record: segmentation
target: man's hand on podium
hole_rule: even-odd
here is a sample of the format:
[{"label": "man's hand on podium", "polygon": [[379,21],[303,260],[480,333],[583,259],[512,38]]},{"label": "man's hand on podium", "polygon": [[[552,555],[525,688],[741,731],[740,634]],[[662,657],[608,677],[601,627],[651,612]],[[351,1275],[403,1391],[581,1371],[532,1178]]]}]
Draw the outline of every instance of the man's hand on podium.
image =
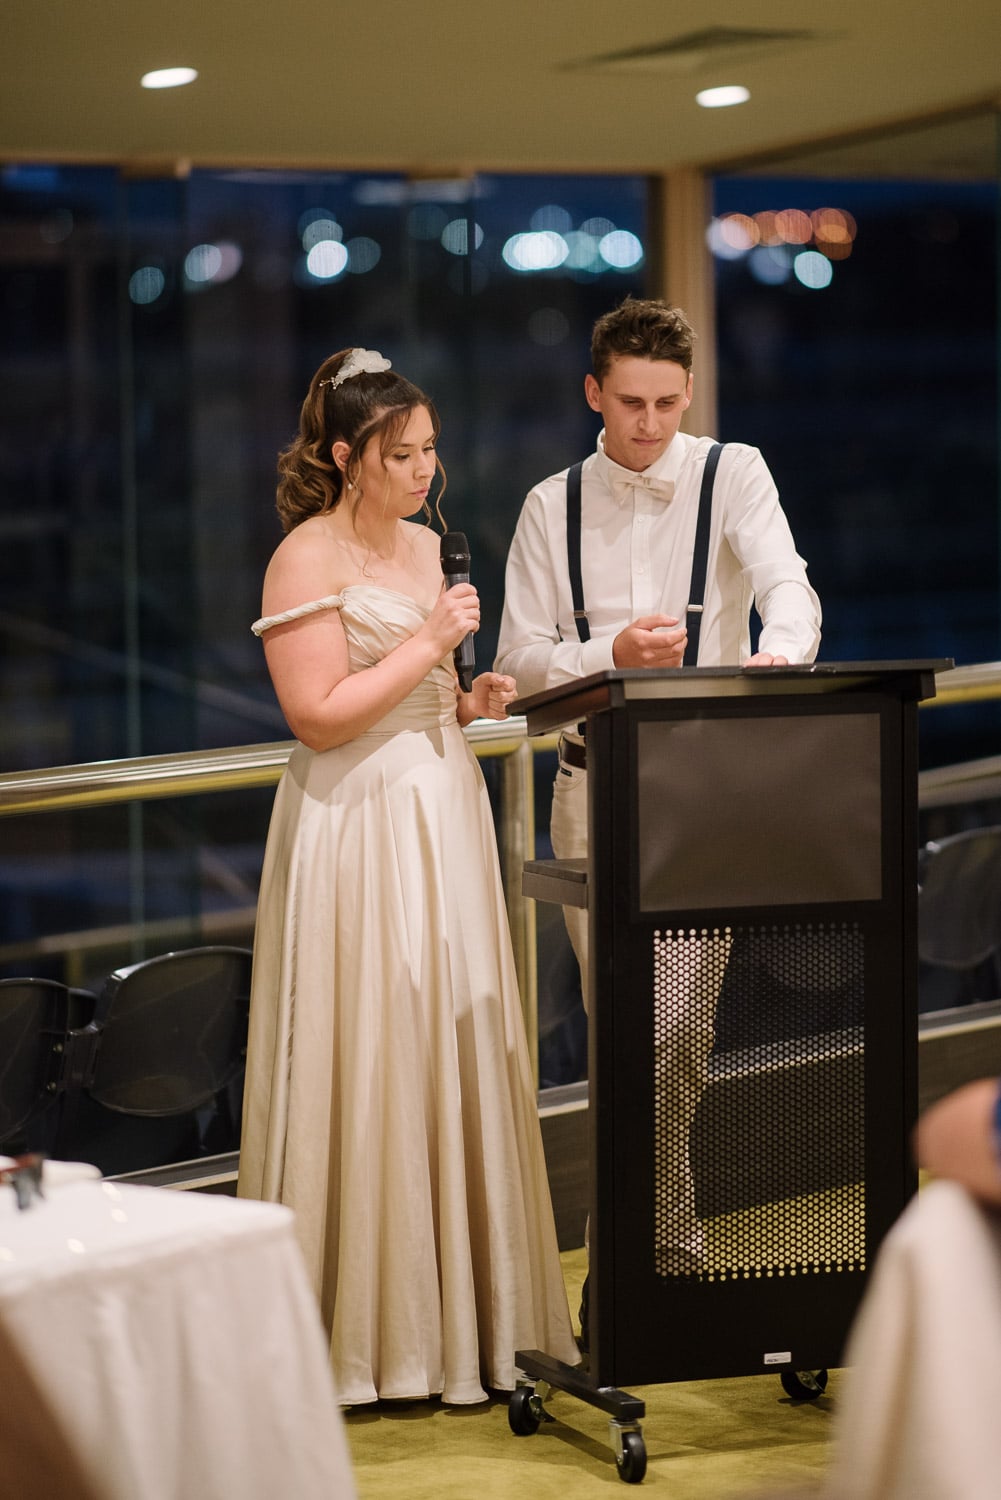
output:
[{"label": "man's hand on podium", "polygon": [[748,659],[743,665],[747,667],[789,666],[788,658],[780,655],[772,655],[766,652],[758,652]]}]

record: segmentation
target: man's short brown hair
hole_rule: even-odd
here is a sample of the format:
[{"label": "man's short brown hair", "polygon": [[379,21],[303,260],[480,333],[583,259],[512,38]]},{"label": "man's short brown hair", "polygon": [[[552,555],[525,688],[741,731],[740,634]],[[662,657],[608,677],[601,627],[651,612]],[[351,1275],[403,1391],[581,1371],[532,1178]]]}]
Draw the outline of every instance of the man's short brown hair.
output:
[{"label": "man's short brown hair", "polygon": [[591,344],[592,369],[596,379],[601,384],[616,356],[627,356],[675,362],[688,372],[692,369],[695,334],[682,310],[659,300],[627,297],[619,306],[599,318],[593,328]]}]

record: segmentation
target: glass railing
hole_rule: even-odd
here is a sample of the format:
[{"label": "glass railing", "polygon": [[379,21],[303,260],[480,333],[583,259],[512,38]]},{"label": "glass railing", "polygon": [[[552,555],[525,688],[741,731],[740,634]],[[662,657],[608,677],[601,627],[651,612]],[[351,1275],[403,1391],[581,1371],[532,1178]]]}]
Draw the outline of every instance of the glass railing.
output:
[{"label": "glass railing", "polygon": [[[1001,796],[1001,754],[969,760],[959,764],[928,769],[919,773],[919,805],[925,811],[993,800]],[[991,662],[961,667],[939,674],[936,679],[936,696],[923,707],[937,710],[1001,699],[1001,662]]]},{"label": "glass railing", "polygon": [[[6,924],[0,944],[0,974],[48,973],[83,987],[125,963],[178,948],[217,942],[251,945],[256,911],[257,881],[273,793],[295,742],[290,740],[219,749],[0,774],[0,869],[5,871]],[[490,789],[526,1029],[536,1061],[538,1084],[556,1095],[587,1077],[578,1033],[586,1029],[568,973],[559,908],[539,907],[521,893],[522,866],[547,847],[548,773],[555,762],[556,735],[528,737],[525,719],[517,717],[502,723],[479,721],[465,729]],[[921,772],[918,799],[924,811],[1001,798],[1001,755]],[[936,697],[924,706],[937,711],[1001,695],[1001,662],[938,673]],[[117,881],[117,904],[104,891]],[[219,1170],[231,1175],[234,1163],[228,1159]],[[99,920],[75,919],[93,909]],[[167,1166],[165,1181],[177,1175],[178,1168]],[[546,1037],[557,1062],[546,1055]]]},{"label": "glass railing", "polygon": [[[136,805],[160,799],[190,798],[273,786],[279,780],[295,742],[291,740],[213,750],[60,767],[0,775],[0,818],[92,809],[117,804]],[[514,717],[504,722],[476,721],[464,731],[478,759],[500,762],[499,786],[494,800],[503,879],[526,1026],[530,1037],[538,1031],[535,903],[521,895],[521,870],[525,859],[535,857],[534,756],[555,747],[555,736],[528,738],[524,718]],[[61,933],[47,932],[0,944],[0,965],[18,964],[26,973],[32,959],[61,958],[62,977],[72,984],[85,982],[87,952],[107,951],[129,940],[129,923],[117,922]],[[252,901],[230,903],[215,911],[202,911],[193,934],[189,915],[155,917],[142,922],[144,945],[170,946],[173,940],[232,940],[252,933],[256,904]]]},{"label": "glass railing", "polygon": [[[256,882],[273,789],[295,742],[288,740],[217,749],[0,774],[0,815],[5,833],[20,824],[19,837],[0,837],[8,920],[0,938],[0,973],[50,972],[72,984],[87,984],[100,970],[174,947],[214,941],[251,942],[256,908]],[[548,803],[544,781],[536,772],[537,757],[555,749],[556,736],[528,737],[523,717],[499,723],[479,720],[465,730],[490,784],[510,924],[528,1035],[539,1035],[539,977],[537,921],[552,920],[521,894],[521,865],[546,847]],[[1001,797],[1001,755],[920,772],[919,799],[923,811]],[[924,706],[935,711],[1001,696],[1001,663],[984,663],[937,674],[937,696]],[[82,899],[115,880],[118,902]],[[144,818],[143,809],[157,802],[167,810],[158,821]],[[111,810],[95,832],[96,810]],[[556,1084],[574,1080],[557,1072]]]}]

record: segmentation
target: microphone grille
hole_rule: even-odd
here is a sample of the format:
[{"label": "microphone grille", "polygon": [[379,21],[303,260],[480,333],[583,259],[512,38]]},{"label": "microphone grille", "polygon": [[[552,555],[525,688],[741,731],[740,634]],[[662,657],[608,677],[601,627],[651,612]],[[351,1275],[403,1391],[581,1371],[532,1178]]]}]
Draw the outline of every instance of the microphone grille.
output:
[{"label": "microphone grille", "polygon": [[442,566],[445,571],[460,572],[468,571],[470,557],[468,541],[464,533],[457,531],[450,531],[441,536],[440,547],[440,553]]}]

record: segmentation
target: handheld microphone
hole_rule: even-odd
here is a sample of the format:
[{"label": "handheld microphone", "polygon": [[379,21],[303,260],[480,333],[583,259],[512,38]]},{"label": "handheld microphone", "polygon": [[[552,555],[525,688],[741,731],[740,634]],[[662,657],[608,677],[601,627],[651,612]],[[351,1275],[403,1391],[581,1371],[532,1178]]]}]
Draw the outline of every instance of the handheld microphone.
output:
[{"label": "handheld microphone", "polygon": [[[470,582],[469,566],[470,558],[468,543],[465,534],[452,530],[442,535],[440,544],[441,564],[447,589],[457,584]],[[468,632],[452,653],[462,692],[471,692],[475,664],[473,634]]]}]

